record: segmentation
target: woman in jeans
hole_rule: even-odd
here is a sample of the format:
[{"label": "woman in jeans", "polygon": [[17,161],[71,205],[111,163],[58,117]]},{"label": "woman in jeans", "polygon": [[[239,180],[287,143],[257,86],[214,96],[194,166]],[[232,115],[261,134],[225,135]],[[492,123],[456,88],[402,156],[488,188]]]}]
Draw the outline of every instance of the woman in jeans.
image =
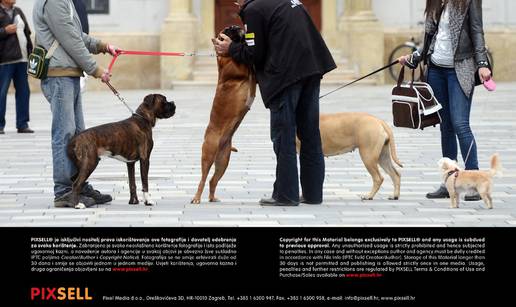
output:
[{"label": "woman in jeans", "polygon": [[[491,76],[485,45],[482,16],[482,0],[427,0],[426,4],[425,43],[423,48],[410,55],[399,58],[400,63],[413,69],[417,67],[421,61],[428,65],[428,82],[432,88],[438,101],[442,104],[443,108],[440,112],[442,119],[441,128],[441,137],[442,155],[453,160],[457,160],[458,153],[457,138],[461,153],[467,170],[478,170],[477,147],[469,122],[472,100],[475,84],[475,73],[479,77],[481,82],[489,80]],[[443,183],[438,190],[427,194],[427,198],[445,198],[450,197],[446,188]],[[480,200],[478,193],[471,195],[467,195],[465,200]]]}]

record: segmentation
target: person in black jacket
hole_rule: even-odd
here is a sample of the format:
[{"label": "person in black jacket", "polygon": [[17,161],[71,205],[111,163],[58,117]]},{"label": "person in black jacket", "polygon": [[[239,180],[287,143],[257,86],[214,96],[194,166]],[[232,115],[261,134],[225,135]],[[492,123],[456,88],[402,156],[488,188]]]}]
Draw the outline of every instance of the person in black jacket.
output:
[{"label": "person in black jacket", "polygon": [[[319,102],[320,80],[324,74],[337,67],[324,41],[308,13],[300,1],[294,0],[241,0],[240,16],[246,27],[246,43],[235,43],[227,36],[220,34],[220,38],[213,41],[218,56],[230,56],[238,62],[254,66],[263,101],[266,107],[270,109],[271,119],[271,137],[277,160],[276,175],[272,198],[261,200],[259,204],[273,206],[294,206],[300,203],[319,204],[324,200],[322,193],[325,171],[319,128]],[[300,178],[303,196],[300,200],[295,139],[297,135],[301,141],[300,158]]]},{"label": "person in black jacket", "polygon": [[[482,5],[482,0],[455,0],[437,1],[427,0],[426,7],[425,42],[423,47],[411,54],[399,58],[400,63],[414,69],[422,62],[428,65],[427,80],[434,92],[437,99],[443,107],[440,113],[442,120],[440,127],[442,156],[453,160],[457,160],[459,148],[463,158],[466,170],[479,170],[477,144],[470,125],[470,115],[473,101],[474,87],[490,79],[492,74],[488,60],[483,28]],[[431,199],[440,198],[449,198],[449,193],[443,182],[436,191],[427,193],[426,197]],[[465,196],[465,201],[478,201],[482,199],[476,191]]]},{"label": "person in black jacket", "polygon": [[86,7],[84,3],[84,0],[73,0],[73,3],[75,7],[77,13],[81,22],[83,32],[87,34],[89,34],[89,23],[87,11]]},{"label": "person in black jacket", "polygon": [[27,67],[28,56],[32,51],[33,47],[30,36],[31,32],[26,18],[21,9],[15,6],[16,0],[1,0],[0,3],[0,134],[4,134],[6,106],[7,93],[12,79],[16,91],[15,95],[16,103],[16,125],[18,133],[32,133],[35,132],[28,127],[29,118],[29,108],[30,90],[28,82]]}]

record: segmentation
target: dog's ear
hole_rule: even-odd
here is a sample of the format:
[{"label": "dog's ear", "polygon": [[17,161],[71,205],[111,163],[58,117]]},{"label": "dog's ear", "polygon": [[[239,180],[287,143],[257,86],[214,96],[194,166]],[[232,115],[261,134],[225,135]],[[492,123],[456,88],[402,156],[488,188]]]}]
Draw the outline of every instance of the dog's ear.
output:
[{"label": "dog's ear", "polygon": [[156,95],[154,94],[150,94],[145,97],[143,101],[136,111],[136,113],[144,117],[152,126],[153,128],[155,125],[156,119],[154,107],[155,103]]},{"label": "dog's ear", "polygon": [[447,158],[442,158],[437,162],[439,163],[437,163],[440,170],[444,171],[448,169],[449,167],[448,168],[448,163]]},{"label": "dog's ear", "polygon": [[156,96],[155,94],[151,94],[147,95],[144,99],[144,103],[148,106],[152,106],[155,100]]}]

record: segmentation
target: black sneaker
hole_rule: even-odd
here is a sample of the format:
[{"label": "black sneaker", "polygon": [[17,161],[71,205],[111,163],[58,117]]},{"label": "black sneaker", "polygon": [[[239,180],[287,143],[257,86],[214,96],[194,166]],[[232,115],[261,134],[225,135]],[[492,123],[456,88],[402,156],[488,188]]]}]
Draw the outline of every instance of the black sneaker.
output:
[{"label": "black sneaker", "polygon": [[259,202],[260,205],[265,206],[298,206],[299,204],[300,203],[290,202],[282,202],[278,201],[273,198],[268,198],[270,199],[261,199]]},{"label": "black sneaker", "polygon": [[481,198],[478,192],[475,192],[475,193],[468,195],[465,196],[465,201],[480,201],[481,199]]},{"label": "black sneaker", "polygon": [[0,128],[0,134],[5,134],[4,129],[5,128]]},{"label": "black sneaker", "polygon": [[96,204],[104,204],[112,201],[112,197],[108,194],[103,194],[96,190],[90,187],[87,187],[80,195],[85,196],[91,198],[95,201]]},{"label": "black sneaker", "polygon": [[31,129],[27,127],[25,128],[17,129],[18,134],[19,133],[26,134],[31,134],[35,132]]},{"label": "black sneaker", "polygon": [[306,200],[302,195],[300,198],[300,203],[312,205],[318,205],[322,204],[322,201],[318,202],[320,201],[312,201]]},{"label": "black sneaker", "polygon": [[448,198],[450,197],[447,188],[443,185],[441,185],[436,191],[432,192],[426,194],[426,198],[431,199],[439,199]]},{"label": "black sneaker", "polygon": [[[69,192],[61,196],[54,199],[54,207],[59,208],[76,208],[75,204],[72,203],[71,198],[71,192]],[[86,207],[90,207],[95,205],[96,204],[94,199],[81,195],[79,197],[79,204],[82,204],[81,203]],[[81,207],[76,207],[79,208]]]}]

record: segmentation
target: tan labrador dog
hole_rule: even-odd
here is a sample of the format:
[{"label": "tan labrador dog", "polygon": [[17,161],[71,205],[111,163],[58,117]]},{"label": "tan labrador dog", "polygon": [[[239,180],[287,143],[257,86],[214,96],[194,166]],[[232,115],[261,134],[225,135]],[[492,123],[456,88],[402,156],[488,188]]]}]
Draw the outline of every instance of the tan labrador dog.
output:
[{"label": "tan labrador dog", "polygon": [[[389,126],[383,121],[373,116],[366,113],[338,113],[334,114],[321,114],[320,119],[320,129],[322,142],[323,154],[327,157],[339,155],[353,151],[358,148],[360,156],[367,170],[373,178],[373,187],[369,194],[362,196],[362,200],[372,200],[378,191],[384,180],[379,170],[378,166],[379,164],[391,178],[394,185],[394,195],[388,199],[394,200],[398,200],[400,195],[401,175],[395,167],[393,163],[394,161],[398,166],[403,167],[397,156],[393,132]],[[298,152],[300,143],[298,139]]]}]

